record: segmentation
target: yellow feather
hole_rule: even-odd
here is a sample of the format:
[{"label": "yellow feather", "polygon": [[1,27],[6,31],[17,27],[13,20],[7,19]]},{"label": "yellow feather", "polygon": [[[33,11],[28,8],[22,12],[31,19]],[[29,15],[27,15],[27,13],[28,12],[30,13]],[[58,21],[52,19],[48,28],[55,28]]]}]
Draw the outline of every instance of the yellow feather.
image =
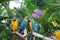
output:
[{"label": "yellow feather", "polygon": [[29,25],[30,23],[30,29],[33,33],[32,23],[31,19]]},{"label": "yellow feather", "polygon": [[18,22],[16,21],[12,21],[12,30],[17,30],[18,28]]}]

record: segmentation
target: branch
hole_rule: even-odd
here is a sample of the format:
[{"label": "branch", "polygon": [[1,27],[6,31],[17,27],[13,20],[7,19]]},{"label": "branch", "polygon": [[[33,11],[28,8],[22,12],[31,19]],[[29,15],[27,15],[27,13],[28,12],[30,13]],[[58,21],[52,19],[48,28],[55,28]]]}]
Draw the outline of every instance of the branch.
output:
[{"label": "branch", "polygon": [[22,35],[16,31],[15,31],[12,33],[16,35],[20,37],[19,38],[23,39],[21,40],[26,40],[22,37],[24,36]]},{"label": "branch", "polygon": [[21,38],[24,38],[28,36],[31,32],[27,33],[26,35],[22,35],[18,32],[17,31],[13,32],[13,33]]},{"label": "branch", "polygon": [[[39,34],[35,32],[32,32],[32,35],[37,36],[35,37],[42,38],[44,40],[55,40],[55,38],[47,37],[43,35]],[[31,32],[27,33],[26,35],[22,35],[18,32],[17,31],[12,33],[14,33],[14,34],[18,36],[22,39],[26,38],[27,37],[28,37]]]},{"label": "branch", "polygon": [[39,34],[35,32],[32,32],[33,35],[39,38],[42,38],[44,40],[56,40],[49,37],[47,37],[43,35]]}]

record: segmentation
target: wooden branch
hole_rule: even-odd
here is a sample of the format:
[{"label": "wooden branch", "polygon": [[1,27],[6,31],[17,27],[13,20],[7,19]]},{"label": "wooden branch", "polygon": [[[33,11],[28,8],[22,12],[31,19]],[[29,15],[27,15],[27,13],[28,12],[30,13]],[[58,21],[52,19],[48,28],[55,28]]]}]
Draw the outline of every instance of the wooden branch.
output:
[{"label": "wooden branch", "polygon": [[[27,35],[27,29],[25,27],[24,32],[24,36]],[[27,40],[27,37],[25,37],[25,40]]]},{"label": "wooden branch", "polygon": [[[32,36],[33,35],[37,37],[42,38],[44,40],[56,40],[50,37],[47,37],[43,35],[39,34],[35,32],[32,32]],[[12,33],[14,33],[14,34],[18,36],[22,39],[24,40],[24,38],[28,37],[31,32],[28,33],[24,35],[22,35],[18,32],[17,31]]]},{"label": "wooden branch", "polygon": [[32,32],[30,32],[24,35],[22,35],[18,32],[17,31],[13,32],[13,33],[21,38],[26,38],[28,36],[30,36],[28,35]]},{"label": "wooden branch", "polygon": [[13,34],[19,36],[19,38],[22,38],[20,39],[24,40],[23,35],[22,35],[16,31],[14,31]]},{"label": "wooden branch", "polygon": [[47,37],[43,35],[39,34],[35,32],[32,32],[33,35],[37,37],[42,38],[44,40],[56,40],[49,37]]}]

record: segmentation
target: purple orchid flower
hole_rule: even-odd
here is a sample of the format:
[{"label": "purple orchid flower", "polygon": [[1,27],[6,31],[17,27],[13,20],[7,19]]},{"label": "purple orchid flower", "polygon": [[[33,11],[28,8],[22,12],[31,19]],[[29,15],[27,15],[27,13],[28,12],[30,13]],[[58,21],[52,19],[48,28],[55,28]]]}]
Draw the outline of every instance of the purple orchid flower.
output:
[{"label": "purple orchid flower", "polygon": [[37,9],[33,11],[35,12],[34,13],[39,15],[42,14],[42,10]]},{"label": "purple orchid flower", "polygon": [[35,18],[39,18],[39,15],[35,14],[33,14],[31,15]]}]

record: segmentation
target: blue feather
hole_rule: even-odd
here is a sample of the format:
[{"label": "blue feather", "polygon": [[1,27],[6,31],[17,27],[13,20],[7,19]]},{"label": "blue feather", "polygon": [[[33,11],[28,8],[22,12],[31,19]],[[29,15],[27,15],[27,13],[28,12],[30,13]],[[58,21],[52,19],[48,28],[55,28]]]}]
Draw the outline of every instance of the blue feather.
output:
[{"label": "blue feather", "polygon": [[34,31],[37,32],[38,32],[38,25],[34,23],[33,24],[32,26]]},{"label": "blue feather", "polygon": [[25,28],[27,26],[27,22],[24,20],[22,23],[20,28]]}]

